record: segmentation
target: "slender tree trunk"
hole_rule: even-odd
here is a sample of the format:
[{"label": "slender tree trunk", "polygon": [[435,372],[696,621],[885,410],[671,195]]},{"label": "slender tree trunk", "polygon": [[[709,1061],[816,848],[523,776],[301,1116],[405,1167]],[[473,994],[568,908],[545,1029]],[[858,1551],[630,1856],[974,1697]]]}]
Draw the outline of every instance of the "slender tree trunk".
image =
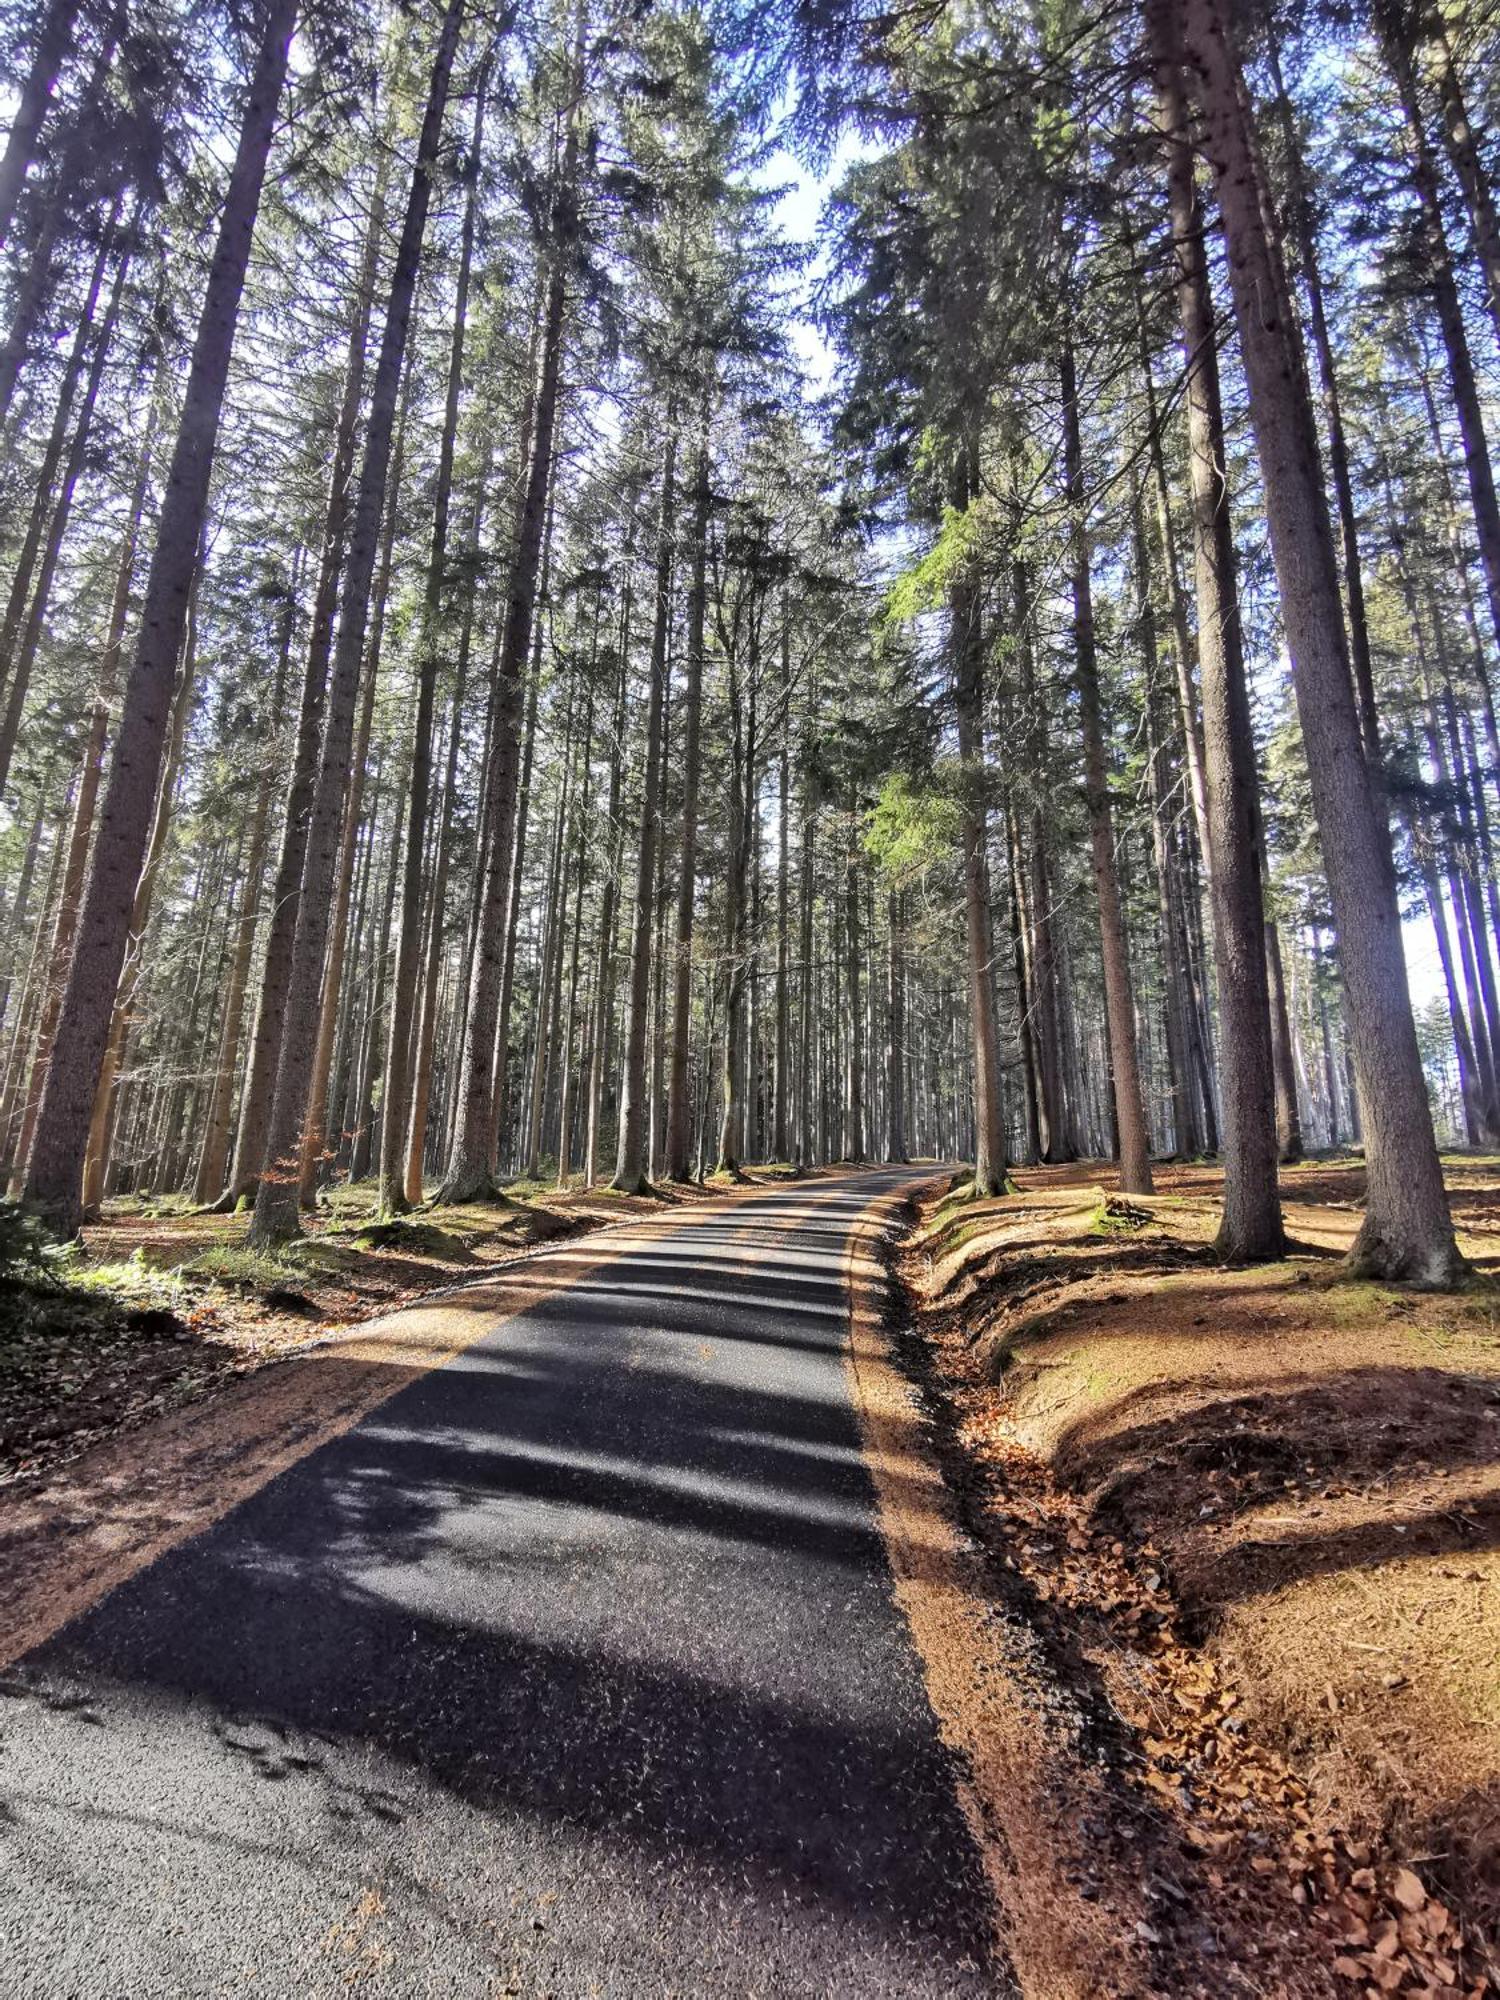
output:
[{"label": "slender tree trunk", "polygon": [[1472,127],[1446,27],[1441,14],[1435,11],[1422,17],[1429,32],[1431,67],[1441,104],[1443,138],[1454,172],[1463,190],[1485,286],[1486,302],[1496,338],[1500,342],[1500,222],[1494,194],[1484,163],[1484,153]]},{"label": "slender tree trunk", "polygon": [[118,1100],[117,1079],[132,1021],[136,993],[143,968],[157,880],[170,823],[188,719],[196,684],[196,609],[201,567],[189,591],[184,649],[170,716],[164,763],[157,790],[147,848],[131,911],[128,948],[114,1002],[88,1134],[80,1195],[84,1213],[95,1214],[105,1191]]},{"label": "slender tree trunk", "polygon": [[20,193],[33,157],[59,72],[71,46],[79,0],[46,0],[37,27],[29,64],[20,92],[4,151],[0,158],[0,245],[8,241]]},{"label": "slender tree trunk", "polygon": [[352,308],[340,408],[335,428],[318,579],[314,594],[294,748],[249,1051],[248,1071],[242,1094],[226,1205],[244,1203],[255,1193],[264,1161],[297,924],[298,901],[314,792],[340,579],[348,525],[350,492],[379,243],[384,225],[383,179],[377,181]]},{"label": "slender tree trunk", "polygon": [[702,688],[705,643],[707,542],[711,499],[707,434],[710,390],[706,389],[695,472],[692,529],[692,564],[687,613],[688,620],[683,729],[683,790],[680,822],[672,997],[672,1021],[666,1129],[666,1172],[669,1179],[681,1182],[691,1178],[691,1105],[689,1081],[693,925],[697,877],[697,837],[700,800]]},{"label": "slender tree trunk", "polygon": [[865,1159],[864,1052],[864,1025],[861,996],[861,955],[862,945],[859,900],[859,878],[856,858],[851,854],[845,863],[845,928],[848,945],[848,977],[847,982],[849,1030],[845,1078],[844,1157],[861,1164]]},{"label": "slender tree trunk", "polygon": [[378,552],[400,385],[431,192],[464,0],[448,0],[440,25],[408,203],[394,263],[381,349],[372,383],[369,423],[340,602],[340,616],[330,678],[322,752],[309,823],[283,1031],[265,1155],[250,1236],[257,1246],[272,1244],[300,1234],[300,1151],[308,1109],[319,1018],[319,999],[371,590]]},{"label": "slender tree trunk", "polygon": [[1205,151],[1216,170],[1239,331],[1314,804],[1337,930],[1367,1145],[1369,1204],[1350,1262],[1358,1272],[1443,1286],[1462,1272],[1442,1179],[1410,1001],[1393,870],[1363,747],[1346,651],[1332,533],[1321,478],[1311,402],[1289,319],[1288,289],[1273,232],[1268,228],[1264,181],[1241,78],[1227,36],[1220,0],[1181,0],[1186,41],[1205,122]]},{"label": "slender tree trunk", "polygon": [[905,918],[903,894],[893,890],[888,897],[887,915],[890,938],[888,1018],[888,1049],[887,1158],[894,1163],[903,1163],[908,1159],[906,982],[904,943]]},{"label": "slender tree trunk", "polygon": [[[988,816],[984,784],[983,689],[983,639],[979,593],[972,579],[959,578],[950,589],[950,640],[953,656],[959,756],[964,776],[961,827],[970,1021],[975,1065],[975,1193],[984,1198],[1005,1193],[1007,1160],[998,1027],[992,963],[993,934],[988,851]],[[961,493],[965,505],[969,497],[967,480]]]},{"label": "slender tree trunk", "polygon": [[675,529],[676,427],[670,418],[662,468],[656,568],[656,599],[647,696],[645,758],[623,1061],[617,1163],[612,1185],[621,1192],[638,1194],[647,1190],[646,1133],[646,1047],[651,942],[657,846],[659,837],[658,810],[668,638],[670,633],[673,542]]},{"label": "slender tree trunk", "polygon": [[1308,302],[1308,318],[1323,396],[1331,474],[1340,535],[1351,660],[1363,740],[1372,771],[1379,772],[1381,755],[1378,717],[1355,504],[1340,390],[1325,302],[1311,196],[1307,185],[1300,140],[1282,73],[1275,29],[1267,36],[1277,112],[1282,125],[1289,186],[1289,211]]},{"label": "slender tree trunk", "polygon": [[486,75],[480,75],[468,167],[469,182],[462,226],[444,411],[434,489],[432,529],[417,651],[417,689],[407,807],[406,837],[385,1077],[381,1157],[377,1207],[382,1216],[400,1214],[410,1207],[407,1191],[408,1136],[423,930],[423,866],[428,836],[433,721],[448,584],[448,535],[455,449],[462,389],[466,322],[474,248],[478,183],[482,157]]},{"label": "slender tree trunk", "polygon": [[17,1193],[24,1180],[71,957],[103,770],[109,715],[116,693],[152,457],[155,406],[154,401],[137,462],[114,586],[95,700],[85,747],[49,967],[47,993],[39,1029],[22,1129],[15,1153]]},{"label": "slender tree trunk", "polygon": [[554,199],[552,251],[531,420],[530,453],[518,515],[515,546],[496,681],[494,716],[483,804],[485,830],[465,1026],[458,1072],[454,1131],[440,1201],[459,1202],[494,1196],[497,1110],[496,1043],[503,1016],[501,998],[513,874],[518,885],[516,828],[520,713],[531,646],[538,578],[549,508],[567,296],[566,247],[573,231],[578,147],[576,120],[570,117]]},{"label": "slender tree trunk", "polygon": [[[440,976],[444,953],[444,938],[460,745],[463,735],[463,717],[473,636],[475,598],[472,591],[466,604],[455,675],[441,816],[434,864],[427,955],[414,1060],[411,1112],[407,1136],[405,1188],[408,1202],[414,1204],[422,1199],[424,1166],[433,1077]],[[468,545],[471,566],[477,559],[480,542],[483,488],[473,506]]]},{"label": "slender tree trunk", "polygon": [[1295,1048],[1278,929],[1274,921],[1266,919],[1263,932],[1263,950],[1269,996],[1273,1057],[1274,1109],[1277,1156],[1282,1164],[1294,1164],[1303,1158],[1304,1146],[1297,1083]]},{"label": "slender tree trunk", "polygon": [[778,845],[776,891],[776,963],[774,1001],[774,1045],[771,1156],[780,1163],[789,1155],[788,1132],[790,1025],[789,1017],[790,889],[789,852],[790,820],[790,706],[791,695],[790,634],[787,610],[784,604],[781,640],[782,675],[780,748],[778,766]]},{"label": "slender tree trunk", "polygon": [[1075,664],[1082,720],[1085,788],[1090,827],[1091,856],[1098,910],[1113,1077],[1114,1103],[1119,1132],[1120,1187],[1125,1193],[1148,1194],[1152,1191],[1149,1138],[1136,1051],[1134,998],[1119,885],[1095,644],[1089,544],[1084,508],[1082,446],[1076,378],[1071,343],[1065,338],[1061,360],[1066,473],[1071,524]]},{"label": "slender tree trunk", "polygon": [[[116,219],[112,214],[94,260],[86,296],[57,395],[49,434],[35,482],[26,528],[15,562],[4,611],[0,618],[0,686],[14,687],[16,652],[49,520],[54,514],[54,484],[68,441],[74,399],[83,374],[102,284],[116,240]],[[19,718],[19,699],[10,691],[4,725],[9,738],[0,770],[0,786],[8,773],[9,759]],[[112,328],[126,265],[118,267],[110,318]],[[105,347],[96,347],[96,366],[91,387],[96,396]],[[87,436],[87,419],[82,422],[83,437]]]},{"label": "slender tree trunk", "polygon": [[347,946],[350,933],[350,898],[364,806],[367,761],[382,654],[403,475],[407,428],[415,374],[408,364],[392,457],[383,537],[366,654],[333,897],[317,1039],[301,1153],[299,1194],[302,1208],[310,1209],[316,1201],[319,1175],[328,1154],[328,1090],[333,1047],[343,992]]},{"label": "slender tree trunk", "polygon": [[633,614],[629,575],[634,532],[633,519],[626,537],[625,568],[626,581],[620,618],[619,665],[611,739],[610,780],[606,818],[609,831],[609,855],[601,894],[593,1022],[590,1037],[591,1050],[584,1175],[587,1188],[595,1186],[602,1133],[604,1084],[614,1000],[616,954],[615,947],[618,888],[623,861],[622,805],[632,619]]},{"label": "slender tree trunk", "polygon": [[66,214],[67,205],[61,176],[54,176],[51,184],[34,196],[39,212],[34,242],[18,285],[5,341],[0,347],[0,425],[8,418],[20,375],[36,340],[38,325],[51,295],[57,242]]},{"label": "slender tree trunk", "polygon": [[296,12],[296,0],[272,0],[252,76],[200,317],[144,605],[57,1035],[59,1052],[49,1067],[25,1193],[62,1233],[72,1234],[81,1218],[81,1180],[92,1111],[149,830],[169,723],[172,680],[182,648],[235,329]]},{"label": "slender tree trunk", "polygon": [[1421,206],[1424,255],[1447,360],[1493,629],[1500,641],[1500,512],[1479,387],[1446,234],[1439,179],[1417,85],[1411,39],[1413,23],[1403,0],[1378,0],[1375,12],[1385,54],[1400,96],[1412,150],[1411,178]]},{"label": "slender tree trunk", "polygon": [[294,561],[285,608],[275,687],[262,752],[262,764],[240,874],[243,885],[243,901],[235,920],[236,938],[230,964],[218,1053],[193,1191],[196,1204],[214,1202],[222,1192],[227,1164],[244,1004],[259,918],[274,779],[273,747],[279,735],[285,684],[295,624],[297,567]]},{"label": "slender tree trunk", "polygon": [[[798,952],[800,971],[796,1101],[797,1147],[796,1164],[800,1172],[813,1164],[815,1156],[813,1086],[815,964],[814,959],[814,874],[816,810],[810,759],[804,756],[799,853],[799,941]],[[811,737],[812,696],[810,691],[807,733]]]}]

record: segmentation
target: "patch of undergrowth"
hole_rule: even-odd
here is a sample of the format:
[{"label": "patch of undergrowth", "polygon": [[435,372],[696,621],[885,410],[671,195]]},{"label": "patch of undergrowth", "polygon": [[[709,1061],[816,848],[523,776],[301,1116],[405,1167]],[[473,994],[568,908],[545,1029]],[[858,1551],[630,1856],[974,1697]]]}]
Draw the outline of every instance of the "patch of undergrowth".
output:
[{"label": "patch of undergrowth", "polygon": [[463,1237],[430,1222],[410,1217],[389,1217],[368,1222],[353,1230],[346,1240],[357,1248],[375,1251],[400,1251],[410,1255],[452,1262],[471,1262],[473,1253],[469,1244]]},{"label": "patch of undergrowth", "polygon": [[286,1287],[292,1279],[341,1275],[359,1262],[355,1252],[320,1237],[304,1237],[275,1248],[258,1248],[243,1242],[226,1242],[213,1245],[179,1267],[184,1276],[245,1290],[272,1291]]},{"label": "patch of undergrowth", "polygon": [[1089,1223],[1090,1234],[1105,1237],[1129,1236],[1154,1225],[1158,1220],[1151,1210],[1131,1201],[1123,1195],[1104,1193],[1092,1212]]}]

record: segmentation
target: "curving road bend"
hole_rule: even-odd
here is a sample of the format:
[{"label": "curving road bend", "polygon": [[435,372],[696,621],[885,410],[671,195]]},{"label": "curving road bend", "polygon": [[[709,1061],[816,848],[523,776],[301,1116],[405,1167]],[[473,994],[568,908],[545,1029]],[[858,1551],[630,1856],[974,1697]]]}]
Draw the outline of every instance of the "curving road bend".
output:
[{"label": "curving road bend", "polygon": [[845,1370],[847,1244],[859,1213],[904,1176],[883,1170],[775,1190],[620,1238],[611,1256],[557,1247],[558,1287],[278,1476],[206,1532],[174,1549],[0,1678],[0,1988],[18,2000],[231,1995],[979,1995],[1004,1985],[988,1956],[989,1904],[904,1621],[895,1607]]}]

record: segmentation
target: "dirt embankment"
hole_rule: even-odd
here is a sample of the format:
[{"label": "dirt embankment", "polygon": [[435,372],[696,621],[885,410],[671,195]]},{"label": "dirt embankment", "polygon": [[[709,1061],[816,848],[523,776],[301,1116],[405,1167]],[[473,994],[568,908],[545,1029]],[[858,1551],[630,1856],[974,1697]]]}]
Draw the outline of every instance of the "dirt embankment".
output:
[{"label": "dirt embankment", "polygon": [[1040,1623],[1057,1670],[1107,1719],[1107,1743],[1089,1752],[1111,1769],[1118,1840],[1087,1893],[1134,1911],[1144,1881],[1152,1908],[1129,1925],[1132,1958],[1147,1944],[1158,1991],[1188,1994],[1500,1994],[1500,1285],[1500,1162],[1449,1163],[1462,1244],[1480,1274],[1470,1292],[1442,1298],[1342,1280],[1336,1261],[1357,1229],[1363,1172],[1351,1163],[1289,1170],[1283,1185],[1296,1253],[1286,1264],[1228,1271],[1212,1255],[1218,1175],[1201,1168],[1162,1171],[1153,1199],[1122,1201],[1094,1168],[1021,1173],[1019,1194],[984,1204],[936,1196],[926,1202],[901,1258],[917,1334],[911,1348],[972,1527],[989,1550],[998,1591]]}]

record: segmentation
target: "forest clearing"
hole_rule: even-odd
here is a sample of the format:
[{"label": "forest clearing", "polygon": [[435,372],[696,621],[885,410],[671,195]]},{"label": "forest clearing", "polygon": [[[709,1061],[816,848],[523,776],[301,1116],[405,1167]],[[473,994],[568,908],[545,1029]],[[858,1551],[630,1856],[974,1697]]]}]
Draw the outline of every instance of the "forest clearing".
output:
[{"label": "forest clearing", "polygon": [[0,0],[0,1988],[44,2000],[252,1991],[567,1995],[1500,1996],[1500,1492],[1500,722],[1500,13],[1479,0]]}]

